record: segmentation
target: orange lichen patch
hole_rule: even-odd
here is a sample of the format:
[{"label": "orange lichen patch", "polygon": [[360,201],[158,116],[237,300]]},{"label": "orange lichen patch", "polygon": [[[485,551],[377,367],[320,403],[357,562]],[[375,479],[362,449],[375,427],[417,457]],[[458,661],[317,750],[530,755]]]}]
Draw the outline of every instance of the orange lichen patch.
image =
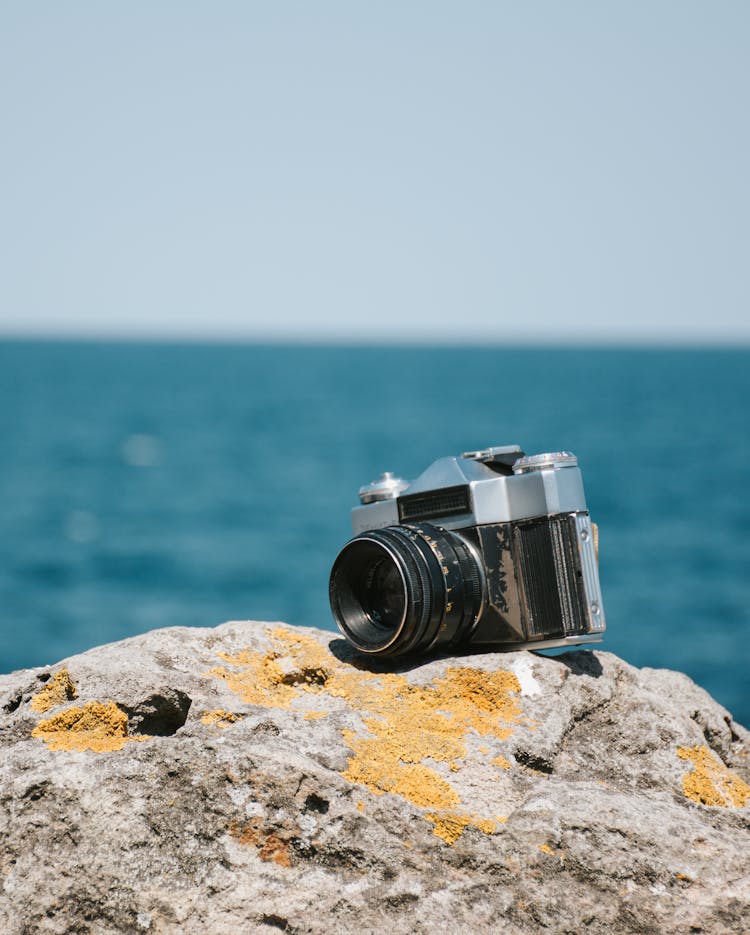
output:
[{"label": "orange lichen patch", "polygon": [[537,847],[543,853],[554,856],[555,852],[550,846],[549,844],[545,842]]},{"label": "orange lichen patch", "polygon": [[127,732],[127,714],[114,703],[89,702],[82,707],[71,707],[47,719],[40,721],[31,736],[41,738],[52,751],[91,751],[99,753],[120,750],[126,743],[151,739],[145,735],[129,736]]},{"label": "orange lichen patch", "polygon": [[750,786],[730,770],[704,745],[678,748],[677,753],[680,758],[691,762],[695,768],[682,779],[683,794],[688,798],[703,805],[740,808],[747,805],[750,798]]},{"label": "orange lichen patch", "polygon": [[491,763],[503,769],[507,770],[511,768],[511,764],[506,758],[501,755],[499,755],[492,759]]},{"label": "orange lichen patch", "polygon": [[229,829],[231,836],[241,844],[255,846],[261,859],[267,862],[273,862],[280,866],[290,868],[292,864],[288,839],[285,835],[264,829],[261,819],[256,818],[244,825],[233,823]]},{"label": "orange lichen patch", "polygon": [[230,726],[243,718],[243,715],[238,714],[220,709],[208,711],[203,714],[200,721],[205,725],[209,726],[213,726],[224,729]]},{"label": "orange lichen patch", "polygon": [[[387,792],[400,795],[416,806],[435,809],[453,808],[461,802],[456,790],[432,765],[443,762],[455,772],[467,752],[466,737],[469,732],[502,740],[509,736],[512,724],[520,721],[519,682],[513,673],[504,671],[488,672],[480,669],[455,667],[425,686],[411,684],[403,674],[369,672],[336,659],[312,637],[279,627],[270,634],[274,645],[266,654],[247,650],[233,655],[220,655],[231,668],[217,667],[208,674],[220,678],[246,702],[267,707],[289,708],[304,693],[322,693],[341,699],[363,715],[366,735],[344,729],[343,738],[354,754],[342,776],[379,794]],[[467,818],[465,825],[484,820]],[[445,841],[452,834],[439,834]]]},{"label": "orange lichen patch", "polygon": [[357,802],[357,807],[360,812],[364,812],[365,808],[364,804],[361,800]]},{"label": "orange lichen patch", "polygon": [[373,715],[363,723],[371,737],[361,737],[350,731],[343,732],[344,740],[355,753],[343,777],[368,786],[373,792],[394,792],[419,807],[446,808],[459,804],[460,798],[451,785],[431,766],[425,765],[424,760],[448,763],[454,769],[466,754],[466,734],[471,730],[503,740],[511,731],[507,725],[520,717],[520,706],[516,694],[521,689],[513,673],[501,672],[490,673],[474,669],[450,668],[443,679],[435,679],[430,686],[411,685],[403,676],[371,676],[361,685],[362,674],[358,673],[358,706]]},{"label": "orange lichen patch", "polygon": [[498,715],[507,721],[517,720],[520,715],[520,708],[516,695],[520,690],[520,684],[514,673],[502,670],[491,672],[466,667],[448,669],[445,679],[435,679],[434,683],[438,688],[438,698],[441,709],[451,713],[458,713],[469,721],[471,726],[481,734],[504,738],[510,734],[509,728],[498,731],[496,721]]},{"label": "orange lichen patch", "polygon": [[233,671],[224,667],[215,667],[208,674],[224,680],[230,689],[240,696],[244,702],[261,705],[267,707],[288,708],[298,693],[294,687],[283,682],[284,673],[276,660],[278,654],[268,653],[264,655],[247,650],[231,655],[220,652],[219,657],[239,671]]},{"label": "orange lichen patch", "polygon": [[490,819],[485,819],[475,816],[448,811],[434,813],[428,813],[425,818],[434,824],[433,833],[451,846],[458,839],[467,827],[474,827],[486,834],[493,834],[497,828],[494,820]]},{"label": "orange lichen patch", "polygon": [[304,714],[304,720],[312,720],[324,718],[328,716],[328,712],[324,711],[315,710],[311,710]]},{"label": "orange lichen patch", "polygon": [[[343,731],[344,739],[355,754],[343,776],[350,781],[364,785],[377,794],[388,792],[400,795],[419,807],[446,807],[460,804],[460,798],[451,785],[434,770],[418,763],[411,762],[403,763],[399,755],[399,747],[393,744],[387,736],[387,725],[384,734],[373,739],[357,737],[353,731]],[[378,722],[369,722],[375,724],[377,730]]]},{"label": "orange lichen patch", "polygon": [[55,674],[31,700],[31,709],[39,713],[44,713],[54,707],[75,699],[77,695],[76,687],[69,675],[67,668],[63,668]]}]

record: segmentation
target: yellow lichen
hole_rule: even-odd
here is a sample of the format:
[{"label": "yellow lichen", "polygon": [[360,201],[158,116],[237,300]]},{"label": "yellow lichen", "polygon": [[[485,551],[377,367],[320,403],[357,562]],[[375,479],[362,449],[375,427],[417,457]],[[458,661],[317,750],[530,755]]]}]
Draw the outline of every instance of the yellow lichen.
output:
[{"label": "yellow lichen", "polygon": [[[519,682],[512,672],[455,667],[425,686],[411,684],[404,675],[370,672],[336,659],[312,637],[279,627],[271,633],[273,648],[265,653],[246,650],[232,655],[220,654],[227,665],[213,669],[208,674],[221,679],[246,702],[272,708],[290,708],[307,693],[322,693],[341,699],[363,714],[366,734],[344,729],[341,735],[354,754],[342,776],[352,782],[364,785],[376,794],[390,793],[399,795],[418,807],[437,809],[454,808],[461,800],[453,786],[434,768],[434,763],[446,763],[449,770],[457,771],[467,752],[466,739],[468,732],[503,740],[510,735],[512,724],[520,719]],[[455,839],[467,825],[495,830],[495,821],[440,811],[434,819],[443,840]]]},{"label": "yellow lichen", "polygon": [[208,711],[203,714],[200,721],[205,725],[218,727],[223,729],[228,727],[242,719],[243,715],[238,714],[220,709]]},{"label": "yellow lichen", "polygon": [[451,846],[456,841],[467,827],[474,827],[486,834],[493,834],[496,829],[496,823],[491,819],[485,819],[475,816],[448,811],[425,814],[426,819],[434,824],[433,833]]},{"label": "yellow lichen", "polygon": [[501,755],[499,755],[492,759],[491,763],[503,769],[507,770],[511,768],[511,764],[506,758]]},{"label": "yellow lichen", "polygon": [[539,851],[547,855],[557,857],[563,864],[566,859],[566,852],[561,850],[556,850],[553,846],[546,842],[538,846]]},{"label": "yellow lichen", "polygon": [[682,780],[683,794],[693,801],[709,806],[732,807],[740,808],[746,806],[750,798],[750,786],[730,770],[704,745],[678,748],[677,753],[681,759],[690,761],[694,767],[693,771],[684,775]]},{"label": "yellow lichen", "polygon": [[317,710],[311,710],[306,712],[304,716],[304,720],[311,720],[326,718],[329,712]]},{"label": "yellow lichen", "polygon": [[399,749],[386,738],[381,736],[374,739],[357,737],[355,732],[343,731],[344,740],[355,753],[343,775],[349,781],[367,786],[373,793],[380,794],[387,792],[400,795],[419,807],[446,807],[460,804],[460,798],[451,785],[434,770],[419,763],[410,762],[404,763],[399,756]]},{"label": "yellow lichen", "polygon": [[210,674],[227,682],[228,687],[248,703],[277,708],[288,708],[298,693],[294,687],[283,682],[284,674],[276,660],[278,654],[268,653],[264,655],[249,650],[245,650],[232,655],[220,652],[219,657],[240,671],[234,671],[225,667],[217,667],[211,670]]},{"label": "yellow lichen", "polygon": [[67,668],[63,668],[55,674],[31,700],[30,706],[35,712],[44,713],[54,707],[75,699],[77,695],[76,687],[69,675]]},{"label": "yellow lichen", "polygon": [[87,702],[83,707],[71,707],[47,719],[40,721],[31,736],[41,738],[53,751],[91,751],[99,753],[120,750],[127,742],[148,740],[147,735],[129,736],[127,732],[127,714],[114,703]]}]

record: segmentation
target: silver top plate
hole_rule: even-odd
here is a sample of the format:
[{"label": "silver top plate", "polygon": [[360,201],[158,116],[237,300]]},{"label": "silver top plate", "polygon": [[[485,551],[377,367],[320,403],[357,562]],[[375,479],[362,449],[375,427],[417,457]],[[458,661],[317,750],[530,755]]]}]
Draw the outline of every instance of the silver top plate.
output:
[{"label": "silver top plate", "polygon": [[[576,462],[566,461],[558,466],[556,461],[539,461],[532,470],[511,474],[501,474],[488,463],[477,458],[452,456],[437,460],[412,482],[399,491],[397,497],[379,498],[352,510],[352,524],[355,535],[368,529],[379,528],[399,523],[398,497],[438,491],[443,488],[466,486],[469,490],[470,512],[442,517],[436,520],[442,528],[453,529],[474,525],[510,522],[539,516],[587,511],[581,473]],[[544,459],[575,456],[560,452],[539,456]],[[506,446],[509,453],[519,446]],[[502,449],[485,449],[488,453]]]}]

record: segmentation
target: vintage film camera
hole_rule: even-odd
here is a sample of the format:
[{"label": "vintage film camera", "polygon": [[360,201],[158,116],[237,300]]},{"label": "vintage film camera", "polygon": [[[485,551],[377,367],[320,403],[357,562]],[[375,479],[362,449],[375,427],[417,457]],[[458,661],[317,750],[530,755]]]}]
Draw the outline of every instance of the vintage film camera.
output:
[{"label": "vintage film camera", "polygon": [[353,538],[343,547],[332,567],[329,590],[332,610],[340,631],[360,652],[384,656],[416,655],[465,648],[509,649],[558,647],[600,641],[605,627],[593,528],[586,505],[581,474],[575,456],[567,451],[526,456],[516,445],[486,449],[437,460],[410,484],[388,473],[359,491],[361,506],[352,509]]}]

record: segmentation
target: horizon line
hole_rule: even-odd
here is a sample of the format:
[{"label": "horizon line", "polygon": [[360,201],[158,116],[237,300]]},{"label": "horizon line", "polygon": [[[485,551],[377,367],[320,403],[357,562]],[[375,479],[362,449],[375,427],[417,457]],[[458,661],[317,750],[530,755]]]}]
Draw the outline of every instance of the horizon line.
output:
[{"label": "horizon line", "polygon": [[506,338],[485,335],[473,340],[457,335],[378,335],[375,339],[359,334],[322,335],[318,334],[240,333],[230,334],[111,332],[0,332],[0,343],[14,344],[77,344],[179,346],[249,346],[344,348],[398,348],[449,349],[454,348],[477,349],[546,349],[571,350],[575,349],[608,350],[722,350],[735,351],[750,350],[750,336],[738,336],[713,339],[697,336],[677,338],[659,335],[652,337],[643,336],[613,337],[574,335],[537,337],[519,335]]}]

